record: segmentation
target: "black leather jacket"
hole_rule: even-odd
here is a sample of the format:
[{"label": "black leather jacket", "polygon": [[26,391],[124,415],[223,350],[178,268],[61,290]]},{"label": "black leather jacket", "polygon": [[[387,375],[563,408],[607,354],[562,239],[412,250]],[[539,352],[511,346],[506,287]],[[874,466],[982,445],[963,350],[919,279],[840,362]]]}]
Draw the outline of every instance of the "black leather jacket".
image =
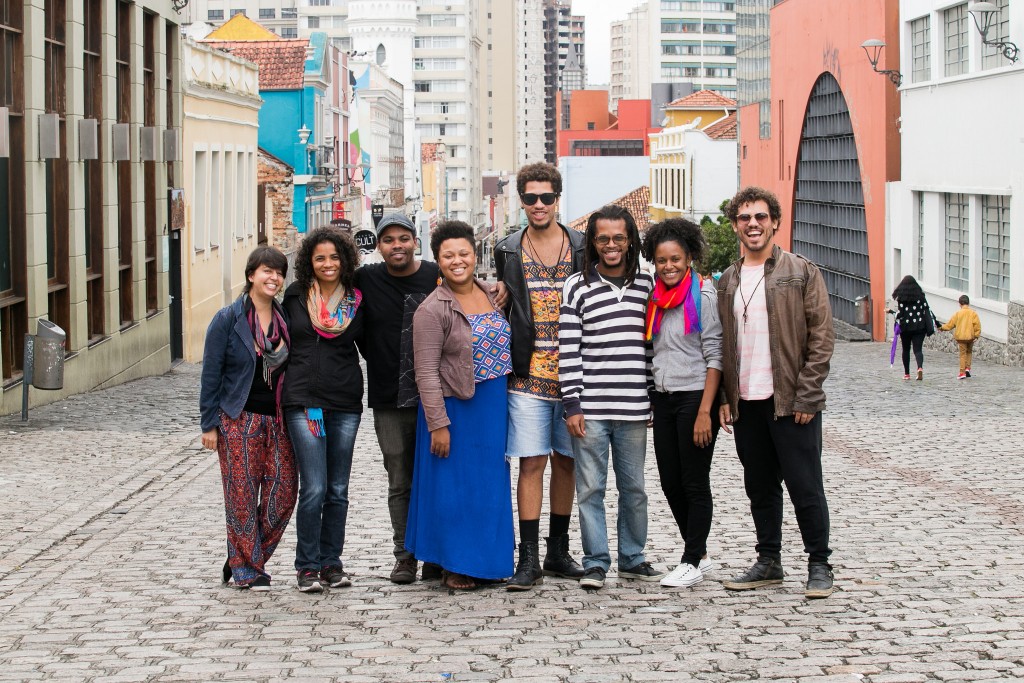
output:
[{"label": "black leather jacket", "polygon": [[[498,241],[495,247],[494,254],[497,279],[504,282],[508,291],[508,299],[505,309],[506,316],[510,322],[512,333],[512,355],[513,373],[520,377],[529,377],[531,356],[533,352],[535,335],[530,298],[524,275],[521,253],[523,236],[526,227]],[[584,255],[584,234],[566,227],[559,223],[559,227],[566,233],[573,250],[572,273],[582,270]]]}]

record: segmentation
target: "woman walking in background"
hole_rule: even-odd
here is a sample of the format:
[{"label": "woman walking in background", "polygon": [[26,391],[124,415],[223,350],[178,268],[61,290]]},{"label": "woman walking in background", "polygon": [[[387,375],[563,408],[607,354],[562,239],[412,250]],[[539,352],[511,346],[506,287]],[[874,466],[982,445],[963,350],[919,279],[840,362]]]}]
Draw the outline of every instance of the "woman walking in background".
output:
[{"label": "woman walking in background", "polygon": [[225,583],[232,580],[239,589],[270,590],[270,576],[264,568],[281,538],[291,516],[296,501],[296,477],[292,447],[280,416],[279,389],[289,354],[289,334],[283,311],[275,299],[289,266],[285,255],[275,248],[260,245],[249,256],[245,270],[246,283],[243,294],[233,303],[217,312],[207,330],[202,369],[200,398],[202,445],[219,453],[225,501],[228,557],[221,574]]},{"label": "woman walking in background", "polygon": [[719,428],[718,393],[722,367],[722,327],[718,313],[717,296],[712,279],[703,280],[693,265],[704,257],[706,244],[700,227],[691,221],[678,218],[666,220],[649,228],[643,241],[643,253],[654,265],[657,277],[648,307],[646,319],[646,338],[653,344],[653,438],[661,485],[685,544],[680,564],[660,581],[662,586],[687,587],[699,582],[716,566],[707,557],[707,541],[712,523],[713,505],[710,478],[712,458]]},{"label": "woman walking in background", "polygon": [[905,373],[904,380],[910,380],[910,354],[912,348],[917,365],[916,380],[923,380],[923,342],[926,335],[934,331],[934,320],[923,290],[913,276],[906,275],[892,293],[892,298],[898,305],[896,320],[900,327],[900,337],[902,349],[902,360]]},{"label": "woman walking in background", "polygon": [[505,456],[507,428],[507,375],[511,372],[510,325],[496,305],[490,288],[474,276],[476,262],[474,229],[460,221],[445,221],[431,235],[431,247],[443,278],[441,285],[423,301],[414,315],[414,351],[416,379],[421,399],[416,435],[416,456],[405,546],[419,559],[440,565],[444,569],[443,585],[454,590],[470,590],[489,580],[504,579],[513,573],[514,532],[512,518],[510,468]]},{"label": "woman walking in background", "polygon": [[348,491],[355,438],[361,420],[363,381],[355,342],[362,332],[361,293],[353,287],[354,272],[359,260],[351,235],[333,228],[318,228],[307,234],[296,256],[296,280],[284,293],[284,308],[289,317],[292,342],[291,364],[282,399],[288,430],[294,446],[299,475],[299,496],[296,523],[297,542],[295,563],[297,587],[301,592],[320,592],[325,587],[348,587],[352,582],[341,562],[349,502]]}]

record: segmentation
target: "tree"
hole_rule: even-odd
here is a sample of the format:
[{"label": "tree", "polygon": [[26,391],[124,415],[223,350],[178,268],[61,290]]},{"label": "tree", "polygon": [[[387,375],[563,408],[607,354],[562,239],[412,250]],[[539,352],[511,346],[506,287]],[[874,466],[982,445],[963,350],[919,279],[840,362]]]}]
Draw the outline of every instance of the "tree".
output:
[{"label": "tree", "polygon": [[724,213],[729,200],[724,200],[719,207],[723,215],[716,221],[705,215],[701,221],[701,226],[708,244],[708,249],[704,260],[700,265],[700,270],[706,274],[722,272],[734,261],[739,257],[739,244],[731,223]]}]

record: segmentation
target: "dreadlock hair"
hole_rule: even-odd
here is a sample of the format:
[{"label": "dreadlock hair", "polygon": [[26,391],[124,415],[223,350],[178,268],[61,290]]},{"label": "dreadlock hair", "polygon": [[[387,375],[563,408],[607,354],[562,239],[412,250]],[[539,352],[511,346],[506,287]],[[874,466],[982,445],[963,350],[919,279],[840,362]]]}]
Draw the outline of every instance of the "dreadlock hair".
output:
[{"label": "dreadlock hair", "polygon": [[613,204],[604,206],[592,213],[588,219],[585,235],[585,245],[583,267],[583,275],[584,281],[588,286],[591,282],[591,271],[600,261],[595,242],[598,221],[603,219],[613,221],[624,220],[629,240],[629,244],[626,251],[625,284],[631,285],[640,269],[641,240],[637,225],[631,213],[625,208]]}]

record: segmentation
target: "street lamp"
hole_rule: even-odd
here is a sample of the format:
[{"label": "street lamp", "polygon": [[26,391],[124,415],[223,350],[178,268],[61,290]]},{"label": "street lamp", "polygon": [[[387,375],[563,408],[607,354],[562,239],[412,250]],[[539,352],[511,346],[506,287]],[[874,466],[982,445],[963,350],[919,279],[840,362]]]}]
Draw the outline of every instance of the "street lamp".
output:
[{"label": "street lamp", "polygon": [[1013,42],[996,40],[990,41],[988,37],[988,33],[998,17],[999,8],[991,2],[982,1],[971,4],[968,9],[981,36],[984,45],[993,47],[1002,52],[1003,56],[1014,63],[1018,61],[1018,48]]},{"label": "street lamp", "polygon": [[861,46],[864,50],[872,67],[874,72],[887,76],[892,83],[898,88],[902,83],[902,74],[897,70],[879,70],[877,66],[882,50],[886,47],[886,43],[878,39],[869,39],[863,42]]},{"label": "street lamp", "polygon": [[312,131],[304,125],[297,131],[299,136],[300,144],[306,144]]}]

